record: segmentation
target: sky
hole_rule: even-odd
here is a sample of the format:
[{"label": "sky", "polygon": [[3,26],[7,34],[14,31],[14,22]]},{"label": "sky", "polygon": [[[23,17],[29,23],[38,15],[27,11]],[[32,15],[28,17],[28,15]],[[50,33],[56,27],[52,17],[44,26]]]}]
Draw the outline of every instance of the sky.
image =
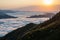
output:
[{"label": "sky", "polygon": [[[49,1],[43,0],[43,1],[42,0],[0,0],[0,9],[14,9],[14,8],[22,8],[22,7],[26,7],[26,6],[33,6],[34,5],[34,6],[37,6],[38,5],[38,6],[41,6],[42,8],[46,7],[47,8],[48,7],[48,8],[51,8],[51,7],[58,6],[60,5],[60,0],[52,0],[52,2],[49,2],[50,0]],[[47,4],[50,3],[50,4]],[[50,6],[52,6],[50,7]],[[49,7],[48,6],[49,6]],[[44,9],[45,10],[45,9]],[[56,9],[55,10],[56,10]]]}]

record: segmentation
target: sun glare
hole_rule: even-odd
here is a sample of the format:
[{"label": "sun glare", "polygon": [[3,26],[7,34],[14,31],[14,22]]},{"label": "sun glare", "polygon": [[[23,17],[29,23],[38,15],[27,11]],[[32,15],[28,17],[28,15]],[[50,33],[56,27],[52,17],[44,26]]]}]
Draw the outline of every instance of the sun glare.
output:
[{"label": "sun glare", "polygon": [[46,5],[52,5],[53,4],[53,0],[43,0],[43,4]]}]

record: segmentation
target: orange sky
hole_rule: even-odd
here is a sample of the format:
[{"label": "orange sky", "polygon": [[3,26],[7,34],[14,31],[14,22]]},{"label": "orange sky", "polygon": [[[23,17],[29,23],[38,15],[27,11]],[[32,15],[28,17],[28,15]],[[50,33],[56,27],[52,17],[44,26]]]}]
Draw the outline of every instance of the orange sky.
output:
[{"label": "orange sky", "polygon": [[[60,0],[53,0],[53,2],[50,6],[46,5],[43,4],[42,0],[0,0],[0,9],[7,9],[20,8],[22,7],[35,5],[37,6],[37,5],[42,7],[41,10],[45,11],[45,9],[50,10],[54,10],[58,9],[58,7],[56,8],[53,6],[60,5]],[[45,0],[43,0],[43,1],[44,1]],[[53,5],[52,6],[52,4],[53,4]],[[59,8],[60,10],[60,7]]]}]

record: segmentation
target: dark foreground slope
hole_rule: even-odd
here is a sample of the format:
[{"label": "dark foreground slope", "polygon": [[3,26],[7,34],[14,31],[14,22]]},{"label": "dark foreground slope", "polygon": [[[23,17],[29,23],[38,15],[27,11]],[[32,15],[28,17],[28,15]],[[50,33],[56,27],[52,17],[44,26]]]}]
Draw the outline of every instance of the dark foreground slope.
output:
[{"label": "dark foreground slope", "polygon": [[56,15],[51,19],[37,26],[38,27],[34,29],[25,34],[22,38],[22,40],[60,40],[60,12],[58,13],[56,14],[58,15]]},{"label": "dark foreground slope", "polygon": [[18,36],[20,37],[18,38],[22,38],[23,35],[29,31],[36,25],[38,24],[29,23],[31,24],[28,24],[21,28],[19,28],[9,33],[1,39],[2,40],[2,39],[5,40],[17,40]]},{"label": "dark foreground slope", "polygon": [[5,14],[7,13],[1,12],[0,13],[0,19],[12,18],[18,18],[13,16],[12,16]]},{"label": "dark foreground slope", "polygon": [[43,23],[37,25],[32,23],[25,26],[26,27],[20,28],[18,29],[13,31],[0,39],[3,40],[60,40],[60,12],[58,13],[54,16],[54,17],[47,21],[46,21]]}]

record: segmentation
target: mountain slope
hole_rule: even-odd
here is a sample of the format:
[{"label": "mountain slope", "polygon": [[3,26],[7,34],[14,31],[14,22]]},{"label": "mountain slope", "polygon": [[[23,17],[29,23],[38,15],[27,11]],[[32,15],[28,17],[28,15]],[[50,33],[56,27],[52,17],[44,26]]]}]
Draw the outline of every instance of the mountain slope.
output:
[{"label": "mountain slope", "polygon": [[5,37],[4,35],[3,40],[16,40],[18,35],[19,37],[20,35],[20,38],[27,32],[31,30],[31,28],[35,26],[36,25],[38,24],[29,23],[31,24],[28,24],[25,26],[21,28],[19,28],[15,30],[10,33],[8,33]]},{"label": "mountain slope", "polygon": [[42,22],[42,26],[41,24],[37,26],[38,27],[34,29],[27,33],[23,36],[22,40],[60,40],[60,12],[51,19],[43,23]]}]

